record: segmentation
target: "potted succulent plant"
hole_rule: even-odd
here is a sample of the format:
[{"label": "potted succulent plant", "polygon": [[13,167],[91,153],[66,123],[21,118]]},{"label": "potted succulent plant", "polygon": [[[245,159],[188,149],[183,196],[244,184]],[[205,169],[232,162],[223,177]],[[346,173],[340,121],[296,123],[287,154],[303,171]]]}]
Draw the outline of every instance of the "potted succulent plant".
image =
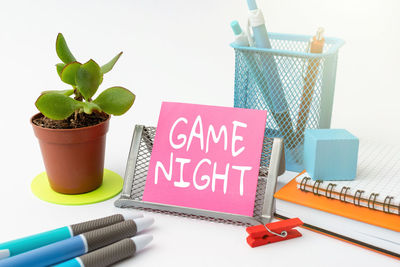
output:
[{"label": "potted succulent plant", "polygon": [[83,64],[77,61],[70,51],[62,34],[58,33],[56,44],[56,52],[62,63],[56,65],[58,74],[62,81],[72,87],[66,90],[54,91],[45,91],[38,98],[35,104],[40,112],[32,117],[31,121],[36,137],[38,138],[50,186],[57,192],[67,194],[78,194],[88,192],[97,188],[102,184],[104,164],[105,140],[109,125],[110,115],[122,115],[130,109],[135,99],[135,95],[127,89],[117,86],[106,89],[94,98],[97,91],[103,80],[103,75],[111,70],[123,52],[121,52],[105,65],[100,66],[92,59]]}]

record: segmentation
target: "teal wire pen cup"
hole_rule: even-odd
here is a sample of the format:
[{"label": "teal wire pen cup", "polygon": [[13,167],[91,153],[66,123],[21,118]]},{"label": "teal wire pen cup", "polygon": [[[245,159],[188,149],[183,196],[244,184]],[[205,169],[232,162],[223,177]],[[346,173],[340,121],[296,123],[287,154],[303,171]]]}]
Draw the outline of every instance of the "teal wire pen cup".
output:
[{"label": "teal wire pen cup", "polygon": [[[268,114],[265,133],[266,137],[277,137],[284,138],[285,148],[286,170],[299,172],[303,170],[304,126],[299,128],[297,124],[299,117],[306,118],[305,129],[330,128],[336,76],[337,62],[339,49],[344,43],[342,39],[326,37],[323,52],[317,54],[308,52],[309,42],[312,36],[274,33],[268,33],[272,48],[262,48],[239,46],[235,43],[231,44],[235,52],[234,107],[267,110]],[[309,64],[316,64],[313,70],[313,90],[308,90],[313,94],[305,98],[310,101],[308,110],[301,110],[303,92],[308,74]],[[300,132],[295,129],[302,128]],[[278,84],[280,90],[276,90]]]}]

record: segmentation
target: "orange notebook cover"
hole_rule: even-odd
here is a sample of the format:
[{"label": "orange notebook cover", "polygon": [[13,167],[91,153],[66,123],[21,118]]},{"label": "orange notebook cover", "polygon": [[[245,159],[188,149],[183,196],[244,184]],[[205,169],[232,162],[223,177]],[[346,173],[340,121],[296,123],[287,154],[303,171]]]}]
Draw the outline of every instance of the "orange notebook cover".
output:
[{"label": "orange notebook cover", "polygon": [[[335,199],[330,199],[323,196],[317,196],[310,192],[303,192],[297,188],[296,178],[293,179],[286,185],[277,192],[276,192],[274,196],[279,199],[316,209],[333,214],[345,217],[388,229],[395,231],[400,232],[400,216],[395,214],[388,214],[383,212],[362,207],[349,203],[345,203]],[[298,175],[301,175],[304,171],[303,172]]]},{"label": "orange notebook cover", "polygon": [[[296,177],[274,194],[275,198],[308,207],[344,217],[392,230],[400,232],[400,216],[398,215],[385,213],[381,211],[374,210],[364,207],[356,206],[350,203],[345,203],[335,199],[330,199],[323,196],[314,195],[312,192],[304,192],[297,188]],[[365,248],[376,251],[389,256],[399,259],[400,255],[380,250],[366,244],[361,244],[355,241],[328,231],[311,226],[313,225],[307,226],[305,223],[305,228],[322,233],[323,234],[346,241]],[[284,217],[277,215],[278,218],[285,219]]]}]

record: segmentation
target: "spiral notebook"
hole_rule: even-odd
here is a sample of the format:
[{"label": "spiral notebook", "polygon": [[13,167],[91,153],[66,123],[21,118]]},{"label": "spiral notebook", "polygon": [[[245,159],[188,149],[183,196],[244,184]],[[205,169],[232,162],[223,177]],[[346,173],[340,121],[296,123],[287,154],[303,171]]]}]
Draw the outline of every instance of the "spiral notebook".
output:
[{"label": "spiral notebook", "polygon": [[312,192],[316,195],[320,195],[329,198],[338,200],[356,205],[389,213],[400,215],[400,147],[379,144],[368,141],[360,142],[357,176],[355,180],[351,181],[313,181],[306,172],[296,178],[297,186],[300,190],[305,191]]},{"label": "spiral notebook", "polygon": [[[310,230],[371,250],[381,253],[385,255],[400,259],[400,216],[376,210],[370,209],[364,207],[314,194],[309,192],[304,192],[298,189],[295,177],[275,193],[276,203],[276,210],[275,217],[283,219],[299,217],[304,223],[304,227]],[[303,171],[299,176],[304,174]]]}]

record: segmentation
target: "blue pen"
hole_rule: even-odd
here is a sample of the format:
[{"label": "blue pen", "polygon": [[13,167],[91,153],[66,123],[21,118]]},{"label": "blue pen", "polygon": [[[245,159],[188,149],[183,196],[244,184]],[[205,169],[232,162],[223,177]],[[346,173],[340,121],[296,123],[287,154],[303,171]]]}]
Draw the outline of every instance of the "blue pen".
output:
[{"label": "blue pen", "polygon": [[[237,77],[241,79],[239,82],[240,84],[244,84],[248,85],[250,76],[260,87],[263,84],[259,84],[261,80],[257,78],[260,72],[256,65],[257,64],[253,64],[253,60],[254,62],[253,56],[249,53],[243,53],[244,61],[247,68],[246,73]],[[246,47],[250,46],[249,39],[246,33],[242,29],[238,21],[234,20],[230,25],[232,29],[235,36],[233,43],[238,46]],[[257,93],[252,90],[245,90],[242,96],[244,99],[240,100],[245,103],[245,108],[256,108],[253,104],[258,103],[253,100],[257,98]],[[235,105],[236,107],[236,102]]]},{"label": "blue pen", "polygon": [[18,239],[6,242],[0,244],[0,250],[8,250],[8,253],[3,252],[2,254],[0,251],[0,259],[6,257],[13,256],[53,243],[93,230],[105,227],[125,220],[137,218],[143,216],[140,214],[135,214],[132,213],[128,214],[117,214],[110,216],[98,219],[63,227],[49,231]]},{"label": "blue pen", "polygon": [[[285,144],[292,148],[293,144],[292,140],[294,136],[293,128],[288,106],[282,84],[279,74],[277,65],[273,56],[271,55],[267,55],[263,56],[255,56],[255,60],[261,67],[262,80],[266,83],[266,86],[259,87],[259,82],[257,83],[278,126],[285,140]],[[271,45],[266,28],[263,15],[260,9],[259,10],[255,0],[247,0],[249,11],[249,23],[252,28],[255,46],[259,48],[266,48],[271,49]]]},{"label": "blue pen", "polygon": [[152,241],[153,238],[152,235],[141,235],[130,238],[127,238],[102,248],[98,249],[94,251],[75,258],[61,263],[53,266],[54,267],[102,267],[109,266],[129,257],[133,256],[136,253],[141,250]]},{"label": "blue pen", "polygon": [[255,45],[256,47],[263,48],[271,48],[271,45],[267,32],[263,15],[260,9],[258,9],[257,5],[255,0],[247,0],[247,2],[249,10],[249,22],[251,27],[252,27]]},{"label": "blue pen", "polygon": [[128,237],[133,237],[137,232],[146,228],[154,222],[154,220],[149,218],[139,218],[141,219],[128,220],[102,228],[81,234],[55,243],[32,250],[15,256],[0,260],[0,267],[23,267],[27,266],[32,267],[37,267],[53,265],[82,255],[86,253],[108,245]]}]

